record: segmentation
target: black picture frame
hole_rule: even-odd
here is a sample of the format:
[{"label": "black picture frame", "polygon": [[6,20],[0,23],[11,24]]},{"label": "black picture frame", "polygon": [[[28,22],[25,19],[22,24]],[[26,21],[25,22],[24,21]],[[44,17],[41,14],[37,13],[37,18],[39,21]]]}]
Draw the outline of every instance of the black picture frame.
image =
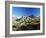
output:
[{"label": "black picture frame", "polygon": [[[26,36],[39,35],[44,35],[45,33],[44,29],[45,30],[44,28],[46,27],[44,26],[45,20],[45,4],[43,3],[31,2],[26,2],[14,1],[5,1],[5,37],[15,37],[22,36]],[[34,34],[31,33],[27,34],[29,33],[25,34],[10,34],[10,4],[18,4],[31,5],[42,5],[43,7],[43,12],[42,10],[43,16],[42,15],[43,18],[43,29],[42,33],[32,33]]]}]

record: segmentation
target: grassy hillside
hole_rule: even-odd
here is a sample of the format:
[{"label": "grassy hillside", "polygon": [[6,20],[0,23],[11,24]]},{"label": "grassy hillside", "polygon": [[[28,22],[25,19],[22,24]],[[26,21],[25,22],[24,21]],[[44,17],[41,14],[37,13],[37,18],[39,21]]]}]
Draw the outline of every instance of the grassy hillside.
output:
[{"label": "grassy hillside", "polygon": [[22,18],[14,20],[13,23],[12,28],[13,26],[12,30],[14,31],[18,31],[29,30],[40,30],[40,21],[39,17],[25,17],[23,16]]}]

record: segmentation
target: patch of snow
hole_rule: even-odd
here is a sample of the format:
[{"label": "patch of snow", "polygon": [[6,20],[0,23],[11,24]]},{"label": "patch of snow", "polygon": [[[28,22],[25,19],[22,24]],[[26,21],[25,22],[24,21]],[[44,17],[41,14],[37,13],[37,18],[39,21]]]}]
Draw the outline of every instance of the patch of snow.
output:
[{"label": "patch of snow", "polygon": [[19,19],[23,16],[18,16],[15,18]]}]

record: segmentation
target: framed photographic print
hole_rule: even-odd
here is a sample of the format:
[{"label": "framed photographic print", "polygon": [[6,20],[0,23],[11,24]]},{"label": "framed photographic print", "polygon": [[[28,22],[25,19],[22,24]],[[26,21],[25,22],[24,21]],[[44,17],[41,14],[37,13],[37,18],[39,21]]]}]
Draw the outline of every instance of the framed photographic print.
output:
[{"label": "framed photographic print", "polygon": [[30,2],[26,2],[12,1],[6,1],[5,4],[5,24],[6,22],[5,27],[5,32],[6,30],[5,35],[6,37],[10,37],[23,36],[36,35],[43,35],[44,33],[44,11],[45,7],[44,9],[44,3],[38,3]]}]

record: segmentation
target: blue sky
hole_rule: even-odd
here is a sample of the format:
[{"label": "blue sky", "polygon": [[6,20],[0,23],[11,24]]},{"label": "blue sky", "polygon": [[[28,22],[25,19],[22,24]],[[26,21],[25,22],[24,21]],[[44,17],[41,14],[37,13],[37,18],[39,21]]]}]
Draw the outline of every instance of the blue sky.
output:
[{"label": "blue sky", "polygon": [[15,16],[25,16],[23,15],[29,16],[33,14],[35,16],[40,16],[40,8],[35,8],[23,7],[12,7],[12,15]]}]

